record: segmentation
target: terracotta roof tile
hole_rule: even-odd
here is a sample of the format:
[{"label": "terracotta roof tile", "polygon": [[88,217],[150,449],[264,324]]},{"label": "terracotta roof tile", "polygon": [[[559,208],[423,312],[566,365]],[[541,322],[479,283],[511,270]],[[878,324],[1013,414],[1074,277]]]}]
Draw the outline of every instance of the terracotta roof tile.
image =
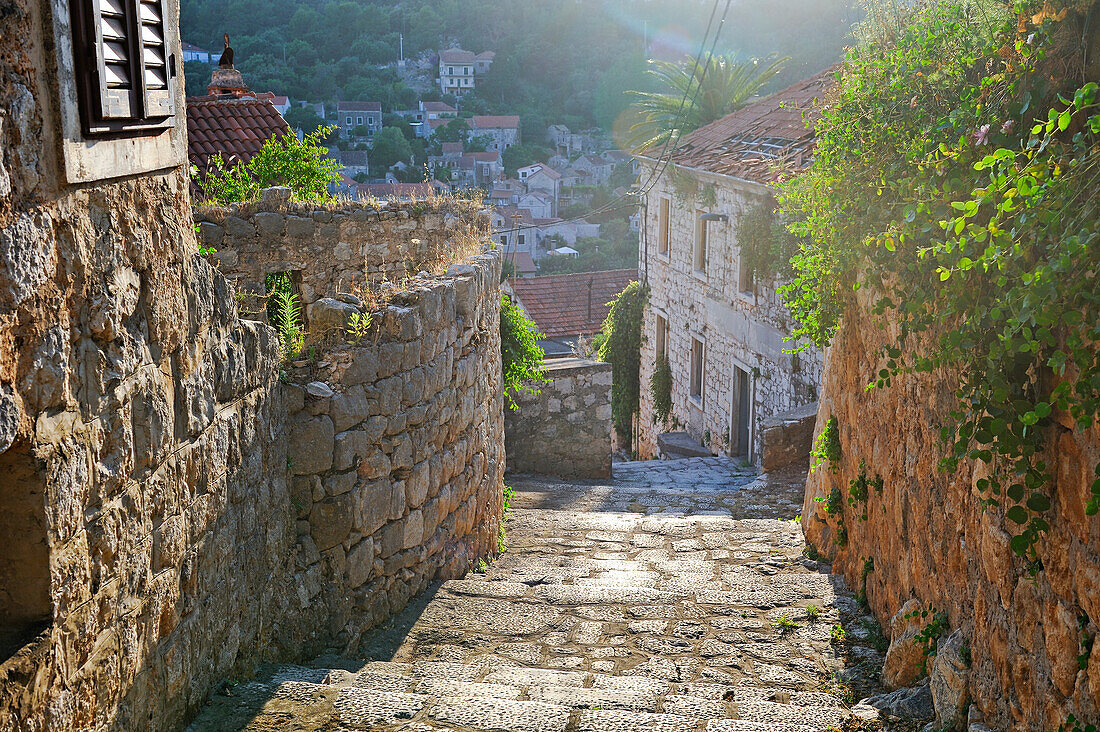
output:
[{"label": "terracotta roof tile", "polygon": [[470,125],[471,129],[495,129],[499,128],[514,129],[519,127],[520,118],[516,115],[491,115],[489,116],[474,116],[470,121]]},{"label": "terracotta roof tile", "polygon": [[730,114],[685,136],[672,157],[673,162],[683,167],[699,169],[765,184],[771,183],[804,169],[811,163],[815,139],[811,124],[820,114],[823,98],[835,80],[839,66],[834,66]]},{"label": "terracotta roof tile", "polygon": [[380,102],[342,101],[337,104],[338,112],[354,111],[375,112],[382,112],[382,107]]},{"label": "terracotta roof tile", "polygon": [[518,273],[525,274],[533,273],[537,271],[533,258],[529,252],[510,252],[504,254],[503,259],[513,263]]},{"label": "terracotta roof tile", "polygon": [[290,131],[288,125],[269,99],[260,99],[249,97],[224,99],[212,96],[189,98],[187,102],[188,151],[190,162],[202,170],[214,154],[220,153],[224,160],[246,162],[257,153],[265,142],[273,137],[284,135]]},{"label": "terracotta roof tile", "polygon": [[638,272],[632,269],[545,276],[513,280],[510,285],[517,301],[535,322],[545,337],[553,338],[595,334],[600,330],[609,310],[608,304],[632,282],[637,280]]}]

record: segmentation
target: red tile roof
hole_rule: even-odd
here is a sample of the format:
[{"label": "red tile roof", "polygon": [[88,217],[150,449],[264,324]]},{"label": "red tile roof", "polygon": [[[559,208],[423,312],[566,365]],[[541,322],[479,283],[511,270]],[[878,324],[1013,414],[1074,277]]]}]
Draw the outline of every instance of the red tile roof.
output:
[{"label": "red tile roof", "polygon": [[562,177],[561,173],[545,164],[540,163],[536,165],[538,169],[529,173],[528,178],[529,178],[540,173],[544,174],[552,180],[557,180]]},{"label": "red tile roof", "polygon": [[259,151],[264,143],[269,139],[287,134],[290,130],[286,122],[270,101],[270,94],[266,98],[243,97],[239,98],[222,98],[211,96],[188,98],[187,103],[188,154],[191,163],[203,171],[212,155],[219,153],[226,162],[233,161],[246,162]]},{"label": "red tile roof", "polygon": [[504,254],[503,259],[514,264],[516,272],[522,274],[531,274],[537,271],[533,258],[529,252],[509,252]]},{"label": "red tile roof", "polygon": [[538,326],[544,336],[551,338],[591,335],[599,332],[609,310],[608,303],[638,277],[637,270],[612,270],[608,271],[545,276],[514,280],[510,284],[516,299]]},{"label": "red tile roof", "polygon": [[445,142],[441,144],[442,154],[446,155],[447,153],[453,154],[455,153],[462,154],[464,147],[463,142]]},{"label": "red tile roof", "polygon": [[435,101],[429,101],[427,102],[422,102],[421,105],[424,112],[456,112],[457,109],[443,102]]},{"label": "red tile roof", "polygon": [[811,161],[815,139],[811,123],[819,116],[825,95],[834,82],[839,67],[835,66],[724,117],[685,136],[671,159],[679,166],[704,170],[765,184],[770,183],[805,169]]},{"label": "red tile roof", "polygon": [[510,129],[518,128],[520,119],[518,115],[494,115],[492,116],[474,116],[470,121],[470,125],[471,129],[495,129],[499,128]]},{"label": "red tile roof", "polygon": [[440,59],[441,63],[454,64],[471,64],[475,61],[476,57],[474,53],[460,49],[448,49],[440,52]]},{"label": "red tile roof", "polygon": [[361,111],[382,112],[381,102],[340,101],[337,106],[338,111]]}]

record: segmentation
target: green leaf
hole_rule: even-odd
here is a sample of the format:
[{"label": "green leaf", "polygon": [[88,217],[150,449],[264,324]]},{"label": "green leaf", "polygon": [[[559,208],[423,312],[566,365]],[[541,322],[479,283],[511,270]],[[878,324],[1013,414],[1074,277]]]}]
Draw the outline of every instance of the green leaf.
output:
[{"label": "green leaf", "polygon": [[1027,511],[1021,506],[1012,506],[1006,513],[1006,517],[1010,520],[1018,524],[1023,524],[1027,522],[1028,518]]},{"label": "green leaf", "polygon": [[1058,126],[1059,130],[1064,131],[1067,129],[1071,120],[1072,114],[1071,110],[1067,109],[1058,116]]},{"label": "green leaf", "polygon": [[1046,496],[1039,493],[1033,493],[1028,499],[1027,504],[1028,508],[1038,513],[1042,513],[1048,511],[1051,507],[1051,500]]}]

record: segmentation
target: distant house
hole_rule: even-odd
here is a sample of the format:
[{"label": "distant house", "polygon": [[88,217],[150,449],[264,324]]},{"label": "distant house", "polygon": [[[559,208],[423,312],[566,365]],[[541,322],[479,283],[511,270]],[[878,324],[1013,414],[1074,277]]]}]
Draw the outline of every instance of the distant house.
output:
[{"label": "distant house", "polygon": [[545,337],[541,344],[548,355],[565,355],[575,352],[580,338],[593,336],[600,331],[609,311],[608,303],[639,277],[637,270],[630,269],[545,276],[507,280],[502,287],[531,318]]},{"label": "distant house", "polygon": [[342,151],[336,148],[330,148],[326,157],[336,161],[347,175],[352,176],[369,173],[369,152],[364,150],[352,150]]},{"label": "distant house", "polygon": [[281,115],[285,116],[291,107],[291,103],[288,96],[273,95],[271,99],[273,106],[278,110]]},{"label": "distant house", "polygon": [[525,209],[531,212],[532,216],[537,219],[548,219],[554,216],[554,203],[539,193],[527,193],[519,196],[516,204],[518,208]]},{"label": "distant house", "polygon": [[210,63],[214,60],[213,55],[208,51],[195,45],[184,42],[181,43],[182,55],[184,62],[197,61],[203,63]]},{"label": "distant house", "polygon": [[496,54],[492,51],[485,51],[475,56],[475,74],[480,75],[488,72],[492,64]]},{"label": "distant house", "polygon": [[594,155],[583,155],[572,163],[572,168],[576,171],[587,174],[590,178],[591,185],[601,185],[607,182],[610,178],[613,171],[614,165],[601,157]]},{"label": "distant house", "polygon": [[489,187],[503,175],[503,166],[500,153],[495,151],[485,152],[464,153],[460,158],[458,168],[463,184],[470,186]]},{"label": "distant house", "polygon": [[579,239],[599,237],[600,231],[600,225],[581,220],[575,221],[567,221],[560,219],[549,219],[537,221],[540,233],[543,239],[550,237],[558,237],[570,245],[575,245]]},{"label": "distant house", "polygon": [[540,233],[536,226],[534,218],[529,211],[512,206],[499,206],[491,212],[491,228],[493,240],[498,243],[504,252],[526,252],[537,259],[537,246]]},{"label": "distant house", "polygon": [[[547,165],[541,163],[536,165],[527,167],[519,172],[528,192],[540,194],[549,199],[552,204],[550,216],[557,216],[561,189],[561,174]],[[526,170],[526,177],[522,176]]]},{"label": "distant house", "polygon": [[503,255],[503,261],[512,265],[515,275],[522,277],[533,277],[537,273],[537,269],[530,253],[525,252],[505,252]]},{"label": "distant house", "polygon": [[502,152],[520,142],[519,124],[520,120],[519,116],[513,115],[495,115],[493,116],[475,116],[469,120],[469,139],[484,136],[491,138],[490,149]]},{"label": "distant house", "polygon": [[496,54],[490,51],[478,54],[460,49],[447,49],[439,52],[439,82],[442,93],[461,97],[468,93],[476,88],[476,75],[482,74],[488,71]]},{"label": "distant house", "polygon": [[433,101],[421,101],[419,104],[419,110],[424,116],[425,120],[444,119],[453,118],[457,113],[457,109],[443,102]]},{"label": "distant house", "polygon": [[340,101],[337,106],[337,122],[344,136],[350,136],[355,128],[366,127],[368,131],[368,137],[372,138],[382,127],[382,108],[380,102],[360,102]]},{"label": "distant house", "polygon": [[345,195],[353,197],[357,196],[357,186],[359,185],[357,181],[343,173],[339,173],[337,182],[330,184],[329,189],[333,195]]}]

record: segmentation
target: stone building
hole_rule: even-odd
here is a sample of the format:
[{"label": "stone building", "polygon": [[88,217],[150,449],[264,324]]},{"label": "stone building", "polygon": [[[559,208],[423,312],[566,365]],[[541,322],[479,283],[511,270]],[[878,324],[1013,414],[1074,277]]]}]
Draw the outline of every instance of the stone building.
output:
[{"label": "stone building", "polygon": [[[249,676],[260,662],[290,660],[354,641],[361,629],[396,611],[435,577],[457,576],[496,546],[504,465],[499,343],[499,258],[485,253],[447,269],[437,256],[459,235],[476,242],[488,223],[474,211],[405,205],[336,207],[294,204],[279,194],[258,204],[210,212],[201,227],[204,241],[217,243],[223,271],[258,274],[304,270],[307,328],[342,327],[337,291],[350,275],[413,283],[373,310],[378,326],[369,341],[330,343],[332,359],[287,366],[271,326],[241,317],[244,294],[197,252],[185,140],[177,1],[9,0],[0,9],[0,491],[0,731],[178,730],[222,678]],[[430,264],[434,277],[417,279],[412,265]],[[116,33],[104,47],[102,22]]]},{"label": "stone building", "polygon": [[[830,75],[825,72],[748,106],[686,136],[672,157],[672,163],[647,196],[640,262],[641,277],[652,288],[645,316],[641,366],[642,392],[638,450],[643,457],[657,455],[659,433],[683,430],[710,451],[754,461],[759,459],[762,420],[816,401],[821,377],[821,353],[812,349],[795,356],[787,353],[795,344],[786,341],[792,325],[771,278],[755,275],[746,262],[738,236],[740,217],[755,207],[769,205],[772,181],[801,169],[811,158],[813,137],[802,115],[813,111]],[[668,424],[657,424],[649,385],[658,356],[667,356],[671,370],[672,411]],[[652,173],[658,161],[642,155],[642,180]]]}]

